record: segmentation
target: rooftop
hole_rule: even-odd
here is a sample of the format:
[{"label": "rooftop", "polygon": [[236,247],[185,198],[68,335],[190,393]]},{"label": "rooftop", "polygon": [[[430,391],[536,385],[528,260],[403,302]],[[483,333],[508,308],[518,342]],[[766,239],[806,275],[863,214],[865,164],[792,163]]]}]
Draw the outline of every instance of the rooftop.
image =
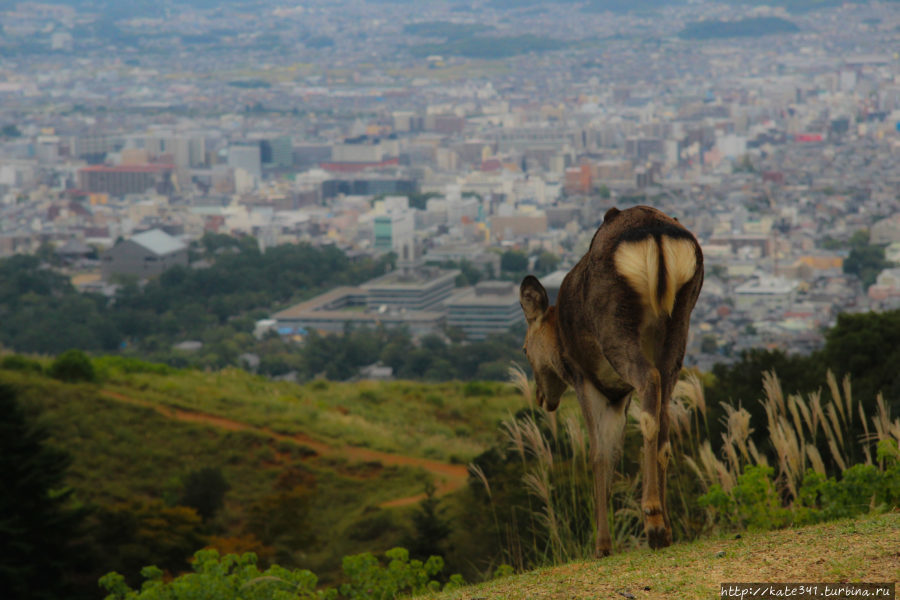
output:
[{"label": "rooftop", "polygon": [[96,165],[84,167],[79,170],[82,172],[126,173],[158,173],[175,170],[175,166],[170,164],[145,164],[143,165],[119,165],[115,166],[103,165]]},{"label": "rooftop", "polygon": [[187,248],[186,244],[180,240],[158,229],[154,229],[133,236],[130,240],[151,251],[158,255],[164,255],[179,251]]},{"label": "rooftop", "polygon": [[412,289],[426,286],[440,280],[447,278],[454,278],[461,273],[459,270],[454,270],[426,267],[422,267],[409,272],[398,270],[393,271],[385,275],[369,281],[362,285],[363,289],[383,288],[387,287]]}]

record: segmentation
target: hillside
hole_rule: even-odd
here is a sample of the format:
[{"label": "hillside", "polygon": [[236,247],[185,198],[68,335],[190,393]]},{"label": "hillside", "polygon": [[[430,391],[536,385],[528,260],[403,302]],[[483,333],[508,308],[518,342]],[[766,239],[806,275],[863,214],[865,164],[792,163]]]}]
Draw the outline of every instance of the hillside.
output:
[{"label": "hillside", "polygon": [[614,555],[598,561],[575,562],[558,567],[541,569],[436,596],[443,600],[483,600],[507,598],[556,599],[634,598],[638,600],[719,598],[719,582],[897,582],[900,575],[900,512],[852,520],[845,520],[804,528],[755,533],[676,544],[661,551],[642,549]]},{"label": "hillside", "polygon": [[[438,497],[460,489],[467,481],[466,463],[488,447],[496,437],[497,423],[524,403],[510,385],[453,383],[428,385],[407,382],[338,384],[320,381],[305,385],[271,381],[236,370],[209,373],[190,371],[133,372],[157,366],[100,359],[101,383],[65,384],[36,373],[0,369],[0,382],[15,386],[25,408],[49,430],[51,443],[72,455],[67,480],[79,502],[91,507],[97,515],[140,515],[176,504],[190,475],[206,469],[219,469],[228,487],[221,511],[198,532],[216,535],[221,551],[260,551],[259,540],[276,553],[268,557],[288,566],[312,568],[326,581],[339,570],[341,557],[364,551],[379,552],[403,543],[412,530],[408,511],[425,498],[426,483],[434,483]],[[288,540],[270,526],[280,515],[309,538],[304,541]],[[275,515],[259,525],[259,514]],[[129,565],[113,565],[106,568],[126,569]],[[198,548],[189,547],[185,557]]]}]

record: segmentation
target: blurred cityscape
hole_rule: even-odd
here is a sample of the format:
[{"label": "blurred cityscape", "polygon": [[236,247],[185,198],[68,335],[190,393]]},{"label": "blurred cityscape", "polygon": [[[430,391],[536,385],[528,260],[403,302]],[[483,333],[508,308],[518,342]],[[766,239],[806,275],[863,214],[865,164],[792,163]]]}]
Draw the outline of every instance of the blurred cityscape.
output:
[{"label": "blurred cityscape", "polygon": [[[187,264],[187,246],[207,232],[255,236],[262,249],[285,243],[333,244],[355,257],[396,253],[396,270],[360,286],[339,289],[261,320],[256,327],[301,337],[305,330],[342,331],[346,323],[403,325],[416,335],[454,325],[475,340],[520,322],[516,281],[499,282],[501,253],[518,249],[534,264],[548,255],[559,257],[558,270],[542,278],[551,291],[583,253],[607,209],[649,203],[676,217],[696,234],[704,249],[707,275],[693,325],[686,363],[706,368],[756,346],[804,353],[818,348],[839,313],[900,308],[900,99],[900,3],[842,4],[803,12],[750,4],[681,3],[626,12],[617,3],[439,2],[212,2],[108,4],[100,0],[58,4],[18,3],[0,9],[0,256],[35,252],[51,243],[79,288],[113,294],[117,275],[152,276],[175,264]],[[462,265],[482,271],[484,280],[473,288],[453,287]],[[878,260],[863,261],[874,246]]]}]

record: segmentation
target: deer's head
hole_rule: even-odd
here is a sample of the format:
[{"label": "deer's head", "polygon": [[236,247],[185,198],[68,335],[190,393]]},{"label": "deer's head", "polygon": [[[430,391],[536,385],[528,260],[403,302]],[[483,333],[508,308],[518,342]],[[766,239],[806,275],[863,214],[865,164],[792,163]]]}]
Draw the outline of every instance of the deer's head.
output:
[{"label": "deer's head", "polygon": [[556,311],[554,306],[550,306],[547,292],[536,277],[529,275],[523,281],[520,287],[520,301],[527,323],[527,331],[523,348],[531,366],[535,378],[537,403],[551,412],[557,408],[561,397],[567,386],[563,378],[564,371],[556,327]]}]

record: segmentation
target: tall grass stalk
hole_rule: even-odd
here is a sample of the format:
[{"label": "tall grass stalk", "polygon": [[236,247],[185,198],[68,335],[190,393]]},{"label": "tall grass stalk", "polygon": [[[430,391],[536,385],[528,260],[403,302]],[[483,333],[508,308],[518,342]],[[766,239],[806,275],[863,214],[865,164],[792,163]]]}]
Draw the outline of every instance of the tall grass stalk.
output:
[{"label": "tall grass stalk", "polygon": [[[734,489],[747,466],[775,466],[778,497],[788,504],[796,501],[808,470],[823,476],[836,476],[852,465],[857,455],[872,465],[872,447],[885,439],[900,444],[900,419],[892,419],[883,396],[877,396],[875,413],[868,418],[861,404],[853,398],[849,377],[840,382],[830,371],[825,382],[830,397],[824,402],[820,391],[786,396],[775,372],[765,372],[762,377],[764,396],[759,399],[765,411],[767,437],[761,438],[753,426],[751,413],[740,405],[722,403],[722,441],[719,454],[713,450],[703,385],[698,374],[689,372],[676,386],[668,410],[672,456],[669,470],[668,501],[670,516],[677,535],[692,537],[711,525],[711,513],[697,506],[696,497],[718,484],[726,494]],[[546,565],[591,556],[595,526],[593,489],[588,436],[580,417],[570,413],[557,422],[556,415],[534,411],[507,419],[500,425],[511,451],[522,467],[522,482],[527,494],[531,531],[522,531],[513,523],[518,535],[528,535],[532,540],[513,539],[507,524],[510,563],[522,558],[525,543]],[[640,405],[631,401],[626,420],[626,449],[634,449],[633,456],[623,456],[612,483],[611,532],[615,548],[637,544],[643,534],[640,506]],[[509,369],[512,382],[531,405],[532,385],[522,369]],[[476,465],[469,467],[491,497],[490,481]],[[863,435],[853,433],[861,426]]]}]

